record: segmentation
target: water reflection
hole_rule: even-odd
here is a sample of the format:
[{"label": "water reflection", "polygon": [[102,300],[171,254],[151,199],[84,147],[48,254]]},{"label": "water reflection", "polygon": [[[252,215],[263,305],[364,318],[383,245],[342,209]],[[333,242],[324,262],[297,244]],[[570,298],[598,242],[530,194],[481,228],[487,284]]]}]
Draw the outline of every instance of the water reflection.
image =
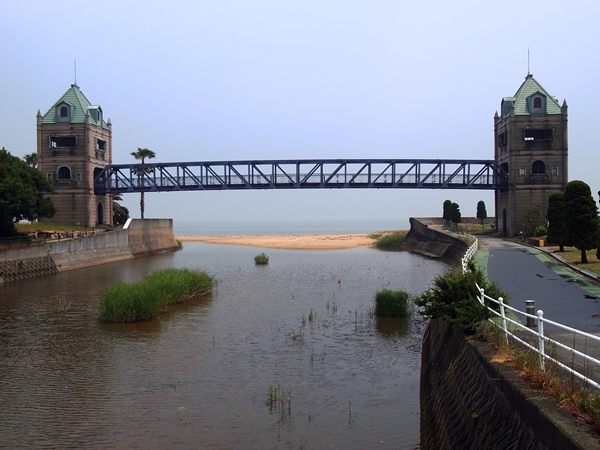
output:
[{"label": "water reflection", "polygon": [[[374,293],[382,288],[403,289],[414,295],[428,287],[434,276],[448,269],[441,263],[405,253],[382,253],[368,248],[332,252],[264,250],[271,257],[267,267],[256,267],[252,258],[263,250],[247,247],[187,244],[181,252],[64,273],[0,286],[0,355],[3,365],[0,377],[3,429],[0,447],[17,448],[163,448],[371,448],[414,448],[418,442],[420,336],[425,324],[418,318],[403,321],[370,316]],[[98,322],[99,290],[116,281],[137,281],[147,272],[167,267],[191,267],[206,271],[220,280],[211,298],[197,299],[171,308],[155,321],[132,324],[103,324]],[[266,405],[269,386],[281,386],[291,391],[291,405],[283,418]],[[62,298],[72,302],[66,311],[57,306]]]}]

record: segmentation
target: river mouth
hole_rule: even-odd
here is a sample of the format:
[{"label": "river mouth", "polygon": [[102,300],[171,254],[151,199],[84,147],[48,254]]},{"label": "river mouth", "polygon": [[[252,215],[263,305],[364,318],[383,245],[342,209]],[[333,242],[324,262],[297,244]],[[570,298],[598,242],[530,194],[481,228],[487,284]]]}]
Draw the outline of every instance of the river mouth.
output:
[{"label": "river mouth", "polygon": [[[4,367],[0,377],[4,424],[0,447],[45,448],[416,448],[419,441],[419,397],[420,343],[425,324],[415,313],[408,319],[385,319],[371,316],[374,292],[382,288],[403,289],[415,295],[428,287],[435,276],[450,270],[445,264],[408,253],[386,253],[367,248],[338,251],[293,251],[264,249],[270,258],[268,266],[254,266],[253,257],[263,249],[190,243],[180,252],[53,275],[0,286],[0,350]],[[211,296],[171,307],[156,320],[132,324],[102,324],[97,321],[98,291],[116,280],[136,281],[146,272],[166,267],[189,267],[206,271],[219,281]],[[68,308],[58,306],[64,300],[71,302]]]}]

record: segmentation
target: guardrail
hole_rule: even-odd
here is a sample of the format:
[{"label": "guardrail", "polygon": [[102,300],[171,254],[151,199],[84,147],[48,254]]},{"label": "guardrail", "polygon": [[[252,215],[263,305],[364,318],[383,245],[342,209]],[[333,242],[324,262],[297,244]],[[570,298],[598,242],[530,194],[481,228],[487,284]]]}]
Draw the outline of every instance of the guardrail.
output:
[{"label": "guardrail", "polygon": [[[476,284],[479,294],[478,299],[481,304],[486,306],[490,312],[500,319],[499,325],[492,317],[489,321],[502,329],[505,341],[507,345],[509,336],[540,355],[540,369],[545,372],[545,362],[550,361],[595,388],[600,389],[600,384],[574,369],[564,364],[555,358],[547,354],[545,348],[547,343],[580,357],[585,361],[585,365],[591,363],[600,368],[600,360],[583,353],[548,336],[544,332],[545,324],[551,325],[557,328],[593,341],[600,344],[600,337],[578,330],[545,318],[542,310],[538,310],[535,314],[521,311],[505,303],[502,297],[495,299],[485,294],[484,290]],[[508,329],[508,323],[513,324],[520,331],[528,333],[537,341],[537,348]],[[532,323],[537,323],[537,330],[529,327],[520,322],[514,320],[506,316],[506,310],[511,311],[517,315],[525,317],[527,322],[531,319]],[[485,304],[486,300],[499,305],[499,312]]]},{"label": "guardrail", "polygon": [[[574,369],[566,365],[555,358],[546,353],[546,343],[566,351],[570,354],[580,357],[585,361],[585,365],[592,364],[600,368],[600,360],[596,359],[545,334],[544,328],[546,323],[559,329],[585,338],[600,344],[600,337],[578,330],[545,318],[543,311],[539,310],[533,315],[533,302],[528,306],[529,312],[519,310],[505,303],[502,297],[495,299],[485,294],[484,289],[476,284],[479,294],[478,301],[483,305],[499,320],[487,319],[502,330],[505,344],[509,345],[509,336],[513,339],[536,353],[540,356],[540,370],[545,371],[545,361],[550,361],[591,386],[600,389],[600,384]],[[468,270],[468,264],[478,249],[478,241],[475,237],[475,242],[470,246],[461,260],[463,274]],[[515,326],[517,330],[532,335],[534,343],[537,340],[537,346],[533,345],[520,337],[509,329],[509,323]],[[507,316],[506,310],[512,311],[516,315],[525,317],[526,325]],[[498,310],[486,305],[486,300],[497,305]],[[537,325],[537,331],[533,328]]]}]

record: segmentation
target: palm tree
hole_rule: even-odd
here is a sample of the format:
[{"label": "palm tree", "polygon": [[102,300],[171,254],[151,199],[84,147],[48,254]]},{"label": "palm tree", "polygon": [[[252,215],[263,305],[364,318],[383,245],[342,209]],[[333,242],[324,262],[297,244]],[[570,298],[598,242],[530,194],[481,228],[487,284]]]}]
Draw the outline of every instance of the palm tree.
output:
[{"label": "palm tree", "polygon": [[123,225],[129,217],[129,213],[128,208],[117,202],[123,201],[123,196],[119,193],[114,194],[112,199],[113,201],[113,225]]},{"label": "palm tree", "polygon": [[37,167],[37,153],[35,152],[33,153],[24,155],[23,160],[25,161],[27,165],[32,167],[35,168]]},{"label": "palm tree", "polygon": [[[138,150],[130,153],[135,159],[140,160],[143,165],[146,159],[152,159],[156,157],[156,153],[150,149],[144,148],[138,148]],[[144,206],[145,208],[144,199],[144,193],[142,190],[140,200],[141,218],[144,219]],[[141,186],[144,187],[144,177],[142,173]],[[148,173],[152,170],[146,169],[145,173]]]}]

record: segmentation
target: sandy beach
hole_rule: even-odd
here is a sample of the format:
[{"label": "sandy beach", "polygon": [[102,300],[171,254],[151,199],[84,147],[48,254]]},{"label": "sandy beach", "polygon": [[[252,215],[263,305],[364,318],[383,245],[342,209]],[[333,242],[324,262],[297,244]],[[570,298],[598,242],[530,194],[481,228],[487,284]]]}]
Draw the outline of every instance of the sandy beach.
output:
[{"label": "sandy beach", "polygon": [[326,250],[343,249],[372,246],[375,241],[367,236],[369,234],[284,234],[280,235],[243,235],[221,236],[177,236],[176,238],[182,242],[201,242],[217,244],[243,245],[267,248],[284,249],[309,250]]}]

